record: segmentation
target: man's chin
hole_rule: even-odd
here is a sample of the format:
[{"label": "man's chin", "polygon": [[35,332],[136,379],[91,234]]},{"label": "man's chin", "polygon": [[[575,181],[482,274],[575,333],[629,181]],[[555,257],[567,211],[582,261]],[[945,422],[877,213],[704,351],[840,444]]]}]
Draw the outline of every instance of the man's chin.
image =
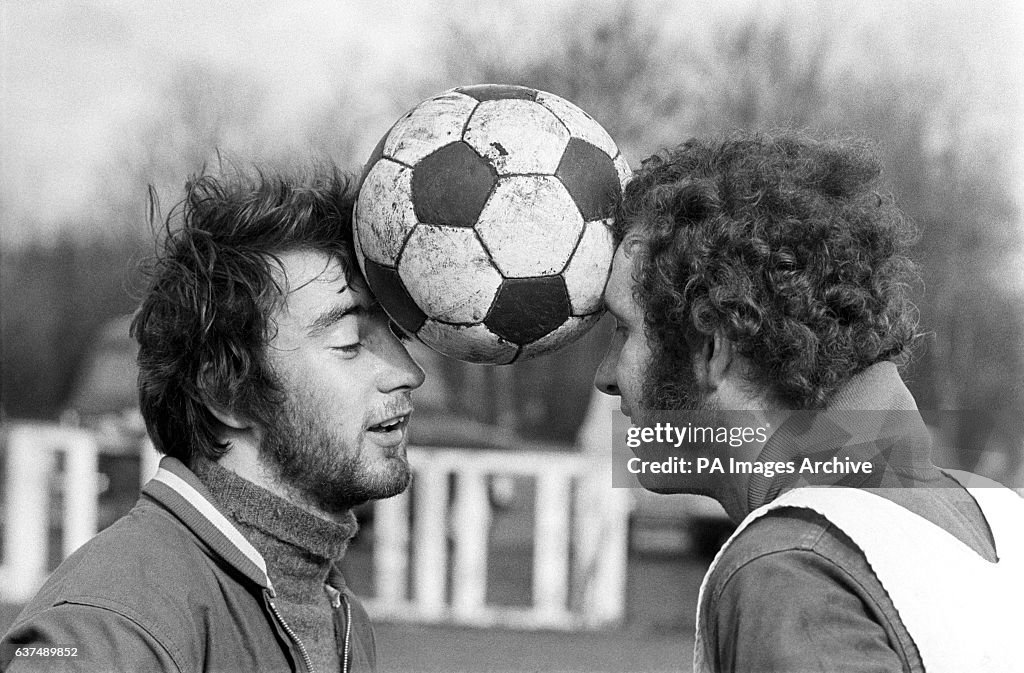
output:
[{"label": "man's chin", "polygon": [[393,497],[402,493],[408,488],[412,480],[412,469],[402,450],[401,455],[386,457],[372,474],[367,474],[362,481],[363,489],[368,496],[367,500],[377,500]]},{"label": "man's chin", "polygon": [[652,415],[650,410],[639,406],[632,406],[629,411],[628,416],[632,425],[636,427],[646,427],[652,424]]},{"label": "man's chin", "polygon": [[382,484],[378,492],[379,494],[375,499],[383,499],[396,496],[406,491],[412,482],[412,473],[407,462],[403,461],[404,465],[404,469],[398,474],[393,476]]},{"label": "man's chin", "polygon": [[403,455],[382,459],[370,469],[364,466],[346,474],[312,476],[304,481],[293,481],[291,485],[306,500],[314,504],[320,509],[333,515],[339,515],[353,508],[368,502],[389,498],[400,494],[406,490],[411,482],[412,472],[408,462]]},{"label": "man's chin", "polygon": [[707,479],[698,475],[666,474],[658,474],[642,473],[637,475],[637,480],[643,488],[654,493],[670,495],[675,494],[704,494],[708,488],[703,482]]}]

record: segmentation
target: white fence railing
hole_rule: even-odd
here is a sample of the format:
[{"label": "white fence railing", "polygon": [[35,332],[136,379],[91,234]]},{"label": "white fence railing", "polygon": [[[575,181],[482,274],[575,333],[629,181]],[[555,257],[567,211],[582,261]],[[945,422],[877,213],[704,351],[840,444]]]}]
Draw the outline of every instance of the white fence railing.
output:
[{"label": "white fence railing", "polygon": [[[377,619],[532,628],[596,628],[616,624],[624,615],[629,497],[624,490],[611,488],[607,465],[591,453],[412,448],[409,452],[416,478],[409,493],[376,503],[373,554],[375,596],[366,600],[367,608]],[[6,445],[6,477],[2,492],[3,520],[3,556],[0,560],[0,601],[17,603],[29,600],[48,574],[50,517],[60,520],[63,559],[94,535],[97,529],[99,484],[97,440],[87,431],[55,425],[18,424],[8,426]],[[534,486],[532,526],[532,592],[528,606],[487,605],[488,538],[493,525],[487,480],[493,476],[529,477]],[[141,475],[144,482],[155,472],[157,455],[149,445],[142,447]],[[58,491],[63,505],[57,513],[50,496]]]},{"label": "white fence railing", "polygon": [[[367,609],[378,619],[452,623],[523,628],[596,628],[615,624],[623,618],[625,590],[629,501],[626,491],[611,488],[607,464],[587,454],[513,451],[410,449],[410,460],[415,472],[414,486],[406,494],[376,503],[374,530],[375,596],[367,601]],[[491,529],[491,509],[486,482],[491,475],[531,477],[535,484],[532,538],[532,595],[528,607],[487,605],[488,536]]]},{"label": "white fence railing", "polygon": [[[62,553],[65,558],[94,535],[97,527],[98,469],[98,447],[92,435],[83,430],[58,426],[25,424],[11,427],[7,435],[6,472],[3,494],[4,515],[3,542],[4,555],[0,567],[0,599],[10,602],[25,602],[32,596],[45,579],[48,573],[51,482],[56,478],[62,482],[63,504],[61,515]],[[58,471],[58,456],[62,457],[63,469]]]}]

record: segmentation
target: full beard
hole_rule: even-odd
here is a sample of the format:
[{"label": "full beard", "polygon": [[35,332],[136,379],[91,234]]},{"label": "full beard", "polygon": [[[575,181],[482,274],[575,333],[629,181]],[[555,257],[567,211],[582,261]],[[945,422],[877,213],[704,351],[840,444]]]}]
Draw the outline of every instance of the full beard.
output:
[{"label": "full beard", "polygon": [[662,350],[660,354],[654,356],[646,363],[641,390],[641,408],[650,411],[699,411],[704,409],[706,405],[692,370],[692,364],[687,357],[681,357],[674,353]]},{"label": "full beard", "polygon": [[411,471],[401,448],[394,449],[395,455],[386,459],[387,469],[372,472],[359,457],[359,446],[349,446],[347,441],[331,432],[320,415],[289,399],[277,409],[267,423],[260,451],[262,459],[273,471],[281,484],[327,513],[340,514],[368,501],[390,497],[405,491],[411,480]]},{"label": "full beard", "polygon": [[[645,365],[640,393],[641,403],[641,416],[637,425],[653,425],[659,421],[666,421],[680,426],[688,422],[698,426],[719,426],[721,419],[720,406],[708,395],[701,392],[689,358],[677,357],[663,351],[660,358],[656,355]],[[698,477],[688,476],[675,480],[675,487],[662,492],[671,493],[687,493],[718,498],[712,485],[713,475],[705,475]],[[689,458],[694,459],[699,455],[710,456],[715,455],[714,447],[691,444],[689,449],[694,452]],[[676,452],[672,451],[657,457],[662,459]]]}]

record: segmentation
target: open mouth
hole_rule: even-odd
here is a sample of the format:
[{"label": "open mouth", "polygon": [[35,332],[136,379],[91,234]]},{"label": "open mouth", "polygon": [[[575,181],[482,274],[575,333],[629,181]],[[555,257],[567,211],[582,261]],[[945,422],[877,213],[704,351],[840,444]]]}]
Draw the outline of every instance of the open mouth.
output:
[{"label": "open mouth", "polygon": [[408,415],[401,416],[389,419],[381,423],[368,427],[367,430],[371,432],[384,433],[395,431],[404,428],[408,420]]}]

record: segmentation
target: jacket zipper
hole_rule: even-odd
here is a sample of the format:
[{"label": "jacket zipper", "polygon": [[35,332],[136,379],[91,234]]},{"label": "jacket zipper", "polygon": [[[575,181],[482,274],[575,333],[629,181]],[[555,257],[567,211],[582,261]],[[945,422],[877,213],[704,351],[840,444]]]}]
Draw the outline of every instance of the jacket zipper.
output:
[{"label": "jacket zipper", "polygon": [[344,604],[345,614],[345,628],[343,642],[343,648],[341,653],[342,663],[342,673],[348,673],[349,669],[349,655],[351,635],[351,610],[350,603],[342,592],[328,583],[324,585],[330,597],[332,607],[337,610]]},{"label": "jacket zipper", "polygon": [[316,673],[313,667],[307,651],[304,645],[291,628],[282,618],[272,599],[268,599],[268,603],[275,616],[287,634],[296,645],[299,650],[306,668],[309,673]]},{"label": "jacket zipper", "polygon": [[351,630],[351,608],[347,599],[342,594],[341,599],[344,604],[346,621],[345,630],[344,642],[342,655],[343,659],[342,673],[348,673],[349,669],[349,653]]}]

